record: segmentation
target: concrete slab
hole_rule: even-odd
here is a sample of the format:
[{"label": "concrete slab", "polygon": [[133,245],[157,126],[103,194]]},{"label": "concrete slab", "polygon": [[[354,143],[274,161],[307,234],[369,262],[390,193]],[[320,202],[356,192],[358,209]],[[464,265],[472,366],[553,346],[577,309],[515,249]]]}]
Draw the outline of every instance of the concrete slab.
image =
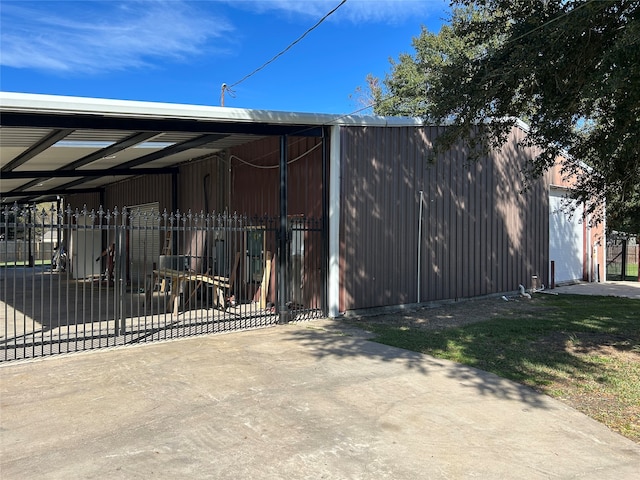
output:
[{"label": "concrete slab", "polygon": [[628,297],[629,298],[640,299],[640,282],[620,281],[608,281],[606,282],[591,283],[583,282],[570,285],[561,286],[549,291],[557,293],[606,296]]},{"label": "concrete slab", "polygon": [[1,366],[1,444],[0,477],[5,480],[31,478],[47,479],[92,478],[340,479],[495,478],[524,479],[562,478],[635,479],[640,471],[640,446],[559,402],[517,384],[465,366],[370,342],[357,331],[345,330],[339,321],[324,320],[259,330],[63,356]]}]

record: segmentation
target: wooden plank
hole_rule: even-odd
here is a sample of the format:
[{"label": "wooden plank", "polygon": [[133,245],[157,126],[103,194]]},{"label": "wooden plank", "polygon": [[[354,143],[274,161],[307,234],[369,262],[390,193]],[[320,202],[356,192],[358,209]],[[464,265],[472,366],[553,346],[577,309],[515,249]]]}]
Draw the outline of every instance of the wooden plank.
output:
[{"label": "wooden plank", "polygon": [[172,255],[172,245],[171,241],[172,235],[172,230],[167,230],[165,233],[165,245],[162,252],[162,255]]},{"label": "wooden plank", "polygon": [[266,261],[265,268],[263,272],[262,280],[260,290],[260,308],[266,308],[267,300],[267,296],[271,275],[271,252],[267,251],[266,254]]},{"label": "wooden plank", "polygon": [[236,273],[240,262],[241,254],[242,253],[238,252],[236,254],[233,268],[230,273],[229,281],[230,285],[230,289],[234,289],[235,285],[235,282],[237,273]]},{"label": "wooden plank", "polygon": [[172,290],[173,306],[173,311],[172,315],[174,319],[178,317],[179,314],[180,298],[179,292],[173,292]]},{"label": "wooden plank", "polygon": [[169,269],[153,270],[156,281],[161,277],[165,279],[170,277],[172,286],[170,307],[172,304],[174,317],[178,315],[179,303],[179,292],[180,286],[186,282],[196,282],[195,288],[191,290],[189,297],[184,301],[184,306],[187,306],[192,298],[201,286],[206,283],[214,286],[214,295],[217,297],[218,305],[224,309],[226,305],[224,291],[230,289],[232,285],[229,278],[218,276],[213,276],[205,274],[196,274],[185,271],[181,271]]}]

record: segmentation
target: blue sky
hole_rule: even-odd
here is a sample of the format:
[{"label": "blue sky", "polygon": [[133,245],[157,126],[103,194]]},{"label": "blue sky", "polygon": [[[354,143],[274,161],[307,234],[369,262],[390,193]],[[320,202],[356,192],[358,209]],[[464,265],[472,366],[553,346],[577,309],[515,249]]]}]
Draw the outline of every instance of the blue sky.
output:
[{"label": "blue sky", "polygon": [[[232,85],[279,53],[339,4],[340,0],[224,0],[58,1],[0,0],[0,90],[7,91],[207,105],[219,105],[221,84]],[[364,87],[367,73],[382,77],[390,70],[389,58],[412,50],[411,41],[423,26],[437,32],[448,13],[448,0],[348,0],[337,11],[274,62],[234,87],[235,97],[225,94],[225,105],[231,107],[342,114],[354,112],[363,106],[354,95],[358,86]]]}]

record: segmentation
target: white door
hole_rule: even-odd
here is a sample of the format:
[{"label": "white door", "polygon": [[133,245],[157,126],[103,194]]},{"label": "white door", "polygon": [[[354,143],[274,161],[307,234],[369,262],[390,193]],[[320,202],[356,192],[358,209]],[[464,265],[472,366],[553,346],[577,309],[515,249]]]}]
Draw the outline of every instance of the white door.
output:
[{"label": "white door", "polygon": [[583,275],[584,244],[583,221],[583,206],[564,198],[565,192],[561,190],[551,190],[549,200],[550,211],[549,218],[549,247],[550,261],[555,262],[555,283],[569,282],[582,279]]},{"label": "white door", "polygon": [[84,216],[80,216],[77,220],[77,228],[71,229],[68,249],[71,256],[71,261],[72,275],[74,279],[80,279],[99,276],[101,272],[101,267],[100,263],[96,262],[96,258],[100,256],[101,250],[101,232],[99,228],[95,229],[91,227],[92,223],[88,217]]},{"label": "white door", "polygon": [[152,203],[127,207],[131,216],[131,229],[129,241],[129,256],[131,264],[130,272],[132,281],[143,281],[145,276],[151,274],[155,264],[157,266],[159,262],[160,248],[160,232],[158,222],[154,220],[158,213],[159,209],[159,202]]}]

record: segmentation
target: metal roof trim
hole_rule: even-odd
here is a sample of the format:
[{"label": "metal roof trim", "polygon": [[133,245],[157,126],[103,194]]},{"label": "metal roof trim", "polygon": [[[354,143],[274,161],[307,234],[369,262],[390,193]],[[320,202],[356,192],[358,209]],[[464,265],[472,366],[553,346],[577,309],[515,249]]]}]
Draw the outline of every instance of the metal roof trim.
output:
[{"label": "metal roof trim", "polygon": [[365,116],[350,114],[333,114],[275,111],[212,106],[109,99],[10,92],[0,92],[0,111],[23,112],[41,112],[65,114],[91,114],[104,116],[154,118],[171,118],[210,121],[226,123],[250,123],[297,124],[321,126],[340,125],[369,126],[423,126],[423,120],[416,118],[402,117]]}]

